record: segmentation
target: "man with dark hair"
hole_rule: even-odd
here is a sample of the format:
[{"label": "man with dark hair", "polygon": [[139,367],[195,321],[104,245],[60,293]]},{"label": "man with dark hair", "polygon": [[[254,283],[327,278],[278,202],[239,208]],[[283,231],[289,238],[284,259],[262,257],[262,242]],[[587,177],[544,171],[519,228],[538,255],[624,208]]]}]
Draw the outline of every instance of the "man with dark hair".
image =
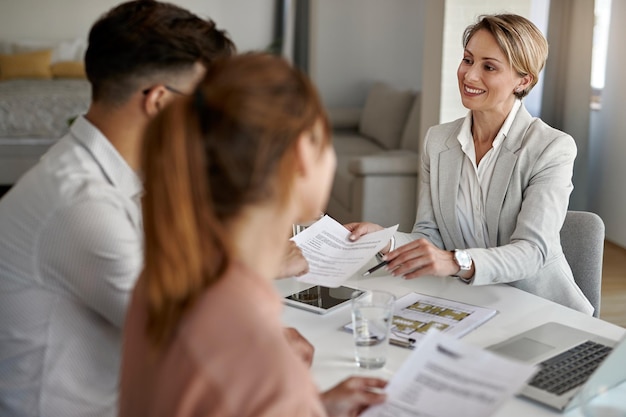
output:
[{"label": "man with dark hair", "polygon": [[[92,86],[92,97],[94,102],[101,102],[111,105],[117,105],[127,102],[133,94],[141,91],[145,94],[150,91],[142,89],[158,85],[168,85],[166,81],[173,82],[194,72],[194,64],[199,64],[206,69],[217,58],[230,55],[234,52],[235,47],[225,33],[216,29],[214,22],[201,19],[187,11],[171,4],[152,1],[135,1],[118,6],[105,15],[93,25],[89,35],[89,46],[84,57],[87,76]],[[178,93],[171,88],[170,92]]]},{"label": "man with dark hair", "polygon": [[139,163],[144,130],[148,122],[176,96],[191,93],[213,59],[234,53],[234,45],[223,31],[217,30],[214,23],[171,4],[145,0],[122,3],[100,18],[91,29],[85,61],[87,74],[92,86],[92,102],[86,115],[77,118],[67,135],[58,141],[46,154],[0,201],[0,372],[0,416],[115,416],[116,411],[122,328],[131,291],[141,269],[143,252],[140,198],[142,193]]}]

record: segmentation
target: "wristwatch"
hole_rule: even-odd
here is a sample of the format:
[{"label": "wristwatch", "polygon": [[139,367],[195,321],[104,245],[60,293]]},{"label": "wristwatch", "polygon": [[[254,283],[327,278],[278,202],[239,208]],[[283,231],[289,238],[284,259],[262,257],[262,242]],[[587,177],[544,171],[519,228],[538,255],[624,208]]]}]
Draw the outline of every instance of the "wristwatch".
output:
[{"label": "wristwatch", "polygon": [[472,264],[472,260],[471,256],[468,251],[456,249],[453,251],[454,255],[454,259],[458,266],[459,266],[460,270],[459,272],[467,271],[471,270]]}]

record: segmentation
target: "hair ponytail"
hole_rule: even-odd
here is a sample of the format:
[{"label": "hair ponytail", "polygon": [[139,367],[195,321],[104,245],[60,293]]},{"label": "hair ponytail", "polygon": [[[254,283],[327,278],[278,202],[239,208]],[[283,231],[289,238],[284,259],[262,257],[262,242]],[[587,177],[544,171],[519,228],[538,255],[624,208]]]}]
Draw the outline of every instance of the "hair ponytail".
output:
[{"label": "hair ponytail", "polygon": [[177,100],[161,112],[150,124],[145,138],[143,166],[146,182],[144,202],[145,260],[143,281],[148,297],[148,336],[158,348],[167,342],[183,315],[208,286],[217,281],[225,271],[233,254],[229,235],[224,228],[247,208],[271,199],[288,200],[296,168],[295,149],[299,136],[321,122],[324,133],[318,142],[319,149],[330,145],[329,127],[321,102],[311,82],[285,60],[265,54],[246,54],[218,61],[210,68],[194,94]]},{"label": "hair ponytail", "polygon": [[145,240],[145,252],[144,275],[148,301],[148,317],[147,330],[149,338],[158,347],[167,342],[180,318],[205,287],[216,280],[228,265],[227,242],[220,222],[216,217],[210,195],[209,185],[205,176],[197,173],[207,173],[205,155],[197,128],[201,126],[191,98],[184,98],[167,107],[151,124],[147,132],[143,166],[146,180],[143,201]]}]

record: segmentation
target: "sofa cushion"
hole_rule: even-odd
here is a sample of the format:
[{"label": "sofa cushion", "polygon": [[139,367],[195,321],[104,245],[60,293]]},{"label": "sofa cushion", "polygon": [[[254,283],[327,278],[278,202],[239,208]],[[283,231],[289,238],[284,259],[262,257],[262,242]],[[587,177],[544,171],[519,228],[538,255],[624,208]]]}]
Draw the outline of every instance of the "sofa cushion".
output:
[{"label": "sofa cushion", "polygon": [[332,190],[332,194],[337,201],[348,210],[352,210],[352,189],[355,178],[354,174],[349,171],[350,161],[356,157],[378,154],[385,151],[377,142],[361,135],[356,130],[348,129],[337,129],[333,131],[333,143],[337,156],[337,167]]},{"label": "sofa cushion", "polygon": [[353,175],[361,176],[372,175],[417,175],[419,162],[418,154],[412,151],[400,150],[393,150],[377,154],[351,158],[348,162],[348,171]]},{"label": "sofa cushion", "polygon": [[411,150],[419,153],[420,151],[421,136],[420,129],[421,105],[421,94],[417,91],[411,109],[407,118],[401,138],[400,145],[400,149]]},{"label": "sofa cushion", "polygon": [[375,142],[364,137],[353,131],[340,131],[334,131],[334,137],[333,142],[337,155],[355,156],[368,155],[382,151],[384,149]]},{"label": "sofa cushion", "polygon": [[53,63],[50,67],[53,78],[79,78],[86,79],[85,67],[83,61],[58,61],[60,62]]},{"label": "sofa cushion", "polygon": [[22,53],[48,49],[52,50],[51,61],[53,63],[65,61],[83,61],[85,52],[87,47],[87,40],[81,37],[62,41],[55,41],[31,39],[22,39],[12,44],[12,53]]},{"label": "sofa cushion", "polygon": [[334,198],[344,207],[350,212],[352,209],[352,184],[356,177],[348,171],[349,160],[353,158],[350,156],[343,156],[338,154],[337,161],[337,168],[336,170],[331,193]]},{"label": "sofa cushion", "polygon": [[401,137],[406,120],[414,100],[414,93],[407,91],[399,91],[381,83],[377,83],[372,86],[369,92],[362,112],[359,127],[360,133],[373,139],[385,149],[398,149]]},{"label": "sofa cushion", "polygon": [[7,55],[0,55],[0,75],[2,80],[18,78],[25,78],[48,79],[52,78],[50,67],[51,50],[42,50],[33,52]]},{"label": "sofa cushion", "polygon": [[328,109],[328,117],[333,130],[341,129],[339,130],[348,129],[357,130],[358,128],[362,110],[360,107],[345,107],[343,108]]}]

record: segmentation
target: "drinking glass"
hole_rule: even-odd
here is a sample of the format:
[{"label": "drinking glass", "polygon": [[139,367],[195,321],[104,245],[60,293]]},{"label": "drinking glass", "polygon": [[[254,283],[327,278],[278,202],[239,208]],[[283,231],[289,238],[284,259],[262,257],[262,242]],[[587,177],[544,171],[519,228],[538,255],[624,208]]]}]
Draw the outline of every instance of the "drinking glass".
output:
[{"label": "drinking glass", "polygon": [[389,343],[389,337],[396,298],[393,294],[385,291],[375,290],[367,290],[363,292],[355,292],[352,297],[352,321],[355,349],[355,359],[360,368],[375,369],[383,367],[386,362],[387,350]]}]

